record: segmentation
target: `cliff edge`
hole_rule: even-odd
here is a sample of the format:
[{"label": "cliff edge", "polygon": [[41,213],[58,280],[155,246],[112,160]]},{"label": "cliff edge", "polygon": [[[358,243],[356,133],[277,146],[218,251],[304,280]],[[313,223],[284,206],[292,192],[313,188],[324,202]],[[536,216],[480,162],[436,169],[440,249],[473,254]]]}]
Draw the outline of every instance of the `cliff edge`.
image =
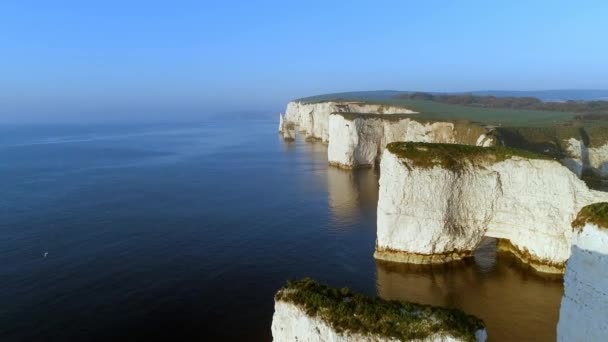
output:
[{"label": "cliff edge", "polygon": [[608,277],[606,273],[608,269],[608,203],[596,203],[585,207],[580,211],[573,223],[574,232],[572,240],[572,254],[567,263],[564,279],[564,293],[560,309],[560,316],[557,331],[559,341],[605,341],[608,334],[608,319],[605,314],[608,307]]},{"label": "cliff edge", "polygon": [[307,278],[303,280],[289,283],[275,294],[275,311],[272,324],[273,340],[278,342],[287,341],[426,341],[458,342],[456,341],[485,341],[487,334],[482,320],[455,309],[449,309],[417,304],[383,300],[353,293],[345,288],[341,289],[329,288]]},{"label": "cliff edge", "polygon": [[580,209],[588,204],[608,200],[608,193],[590,190],[576,175],[556,161],[545,155],[499,146],[485,148],[465,145],[414,143],[390,143],[381,162],[381,170],[377,225],[376,259],[413,263],[438,263],[461,259],[470,255],[484,235],[509,240],[513,253],[539,271],[562,274],[569,255],[572,235],[571,222]]}]

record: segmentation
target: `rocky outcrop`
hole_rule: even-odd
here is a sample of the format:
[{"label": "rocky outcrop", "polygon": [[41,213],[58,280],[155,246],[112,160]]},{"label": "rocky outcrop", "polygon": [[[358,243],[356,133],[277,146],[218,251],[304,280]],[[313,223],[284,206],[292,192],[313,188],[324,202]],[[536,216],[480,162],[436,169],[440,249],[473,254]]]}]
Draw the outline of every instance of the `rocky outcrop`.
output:
[{"label": "rocky outcrop", "polygon": [[570,222],[584,205],[608,199],[608,193],[591,190],[569,170],[556,161],[539,154],[502,147],[481,147],[447,144],[391,143],[382,158],[378,210],[376,258],[392,261],[415,263],[439,263],[469,257],[484,235],[509,240],[514,253],[539,271],[561,273],[570,254],[571,229]]},{"label": "rocky outcrop", "polygon": [[563,159],[563,163],[580,177],[584,170],[590,170],[602,177],[608,177],[608,143],[595,147],[589,146],[581,139],[571,138],[565,141],[566,151],[568,156]]},{"label": "rocky outcrop", "polygon": [[605,273],[608,269],[608,203],[598,203],[583,208],[573,224],[574,228],[571,256],[567,263],[564,279],[564,293],[560,309],[560,316],[557,331],[559,341],[606,341],[608,334],[608,318],[605,313],[608,306],[608,277]]},{"label": "rocky outcrop", "polygon": [[284,116],[283,114],[279,114],[279,121],[278,132],[282,133],[284,128]]},{"label": "rocky outcrop", "polygon": [[474,144],[479,143],[485,145],[491,145],[491,139],[483,138],[485,130],[480,126],[467,122],[456,122],[440,121],[436,122],[419,120],[415,119],[415,115],[379,115],[344,113],[334,113],[329,116],[329,133],[328,160],[330,164],[344,168],[369,167],[373,166],[380,161],[385,146],[389,143],[397,141]]},{"label": "rocky outcrop", "polygon": [[444,342],[469,341],[485,341],[487,337],[485,327],[482,321],[461,311],[417,304],[388,301],[352,293],[347,289],[332,289],[308,279],[296,282],[290,282],[275,295],[275,311],[272,324],[273,340],[278,342],[307,341],[367,341],[371,342],[392,341],[440,341]]},{"label": "rocky outcrop", "polygon": [[285,116],[280,116],[279,130],[283,130],[285,124],[292,123],[303,133],[307,139],[316,139],[328,143],[328,160],[330,164],[345,168],[368,167],[373,166],[379,162],[386,144],[396,141],[412,141],[446,143],[456,143],[489,146],[495,144],[494,137],[485,134],[486,130],[478,125],[463,121],[435,121],[416,119],[416,112],[406,108],[358,102],[330,102],[308,103],[292,102],[288,104]]},{"label": "rocky outcrop", "polygon": [[288,103],[284,118],[285,121],[292,122],[303,132],[308,139],[318,139],[328,143],[329,139],[329,117],[331,113],[339,112],[344,113],[385,114],[412,114],[416,112],[405,108],[378,104],[370,104],[362,102],[336,102],[332,101],[313,103],[308,103],[293,101]]}]

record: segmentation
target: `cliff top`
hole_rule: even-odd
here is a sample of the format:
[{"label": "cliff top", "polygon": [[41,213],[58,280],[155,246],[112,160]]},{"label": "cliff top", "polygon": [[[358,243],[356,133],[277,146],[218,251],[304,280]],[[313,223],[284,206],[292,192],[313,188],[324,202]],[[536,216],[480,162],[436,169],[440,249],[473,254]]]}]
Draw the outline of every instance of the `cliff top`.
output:
[{"label": "cliff top", "polygon": [[601,202],[585,206],[579,212],[576,218],[572,223],[573,228],[581,229],[588,223],[594,224],[601,228],[608,229],[608,202]]},{"label": "cliff top", "polygon": [[340,115],[345,119],[350,121],[354,120],[358,118],[365,119],[378,119],[386,121],[398,121],[404,119],[409,119],[421,122],[422,123],[426,122],[430,122],[430,120],[426,120],[420,119],[417,113],[413,113],[387,114],[382,114],[364,113],[342,112],[332,112],[331,115]]},{"label": "cliff top", "polygon": [[407,92],[382,91],[378,92],[361,92],[323,95],[295,100],[303,103],[340,102],[354,101],[372,104],[401,107],[417,112],[416,120],[441,121],[463,120],[484,125],[493,125],[504,131],[510,140],[515,140],[516,147],[542,151],[548,149],[552,152],[564,154],[563,141],[572,137],[581,140],[587,140],[586,146],[598,147],[608,143],[608,101],[585,101],[543,102],[537,99],[526,97],[509,97],[505,98],[488,96],[468,96],[468,94],[452,95],[444,95]]},{"label": "cliff top", "polygon": [[431,143],[409,142],[395,142],[387,145],[388,150],[400,158],[407,159],[414,166],[422,168],[431,168],[437,165],[450,170],[460,170],[466,165],[485,165],[500,162],[515,157],[530,159],[555,160],[552,157],[547,155],[503,146],[483,147],[467,145]]},{"label": "cliff top", "polygon": [[298,281],[289,282],[276,294],[275,299],[292,303],[303,309],[308,315],[322,319],[339,332],[347,331],[352,333],[371,334],[403,340],[423,339],[434,334],[446,334],[468,341],[475,341],[475,332],[485,327],[483,321],[456,309],[449,309],[418,304],[384,300],[376,297],[370,297],[353,293],[348,288],[337,289],[322,285],[309,278]]}]

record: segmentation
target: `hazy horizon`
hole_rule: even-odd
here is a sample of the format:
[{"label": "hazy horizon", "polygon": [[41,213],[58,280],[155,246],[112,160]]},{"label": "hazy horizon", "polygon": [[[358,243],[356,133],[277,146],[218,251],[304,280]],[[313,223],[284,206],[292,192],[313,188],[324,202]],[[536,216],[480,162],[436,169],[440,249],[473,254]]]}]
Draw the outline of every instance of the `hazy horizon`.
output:
[{"label": "hazy horizon", "polygon": [[459,4],[437,1],[410,3],[393,1],[333,3],[315,1],[300,5],[274,1],[255,3],[214,4],[186,1],[171,5],[162,2],[136,1],[125,3],[114,0],[96,4],[68,1],[59,4],[10,1],[0,3],[0,30],[11,33],[2,37],[0,75],[0,122],[72,122],[138,120],[193,120],[205,115],[238,111],[263,112],[280,110],[290,99],[327,93],[384,89],[454,92],[489,90],[608,89],[608,48],[600,43],[607,28],[608,3],[600,1],[567,2],[561,1],[487,3],[478,0]]}]

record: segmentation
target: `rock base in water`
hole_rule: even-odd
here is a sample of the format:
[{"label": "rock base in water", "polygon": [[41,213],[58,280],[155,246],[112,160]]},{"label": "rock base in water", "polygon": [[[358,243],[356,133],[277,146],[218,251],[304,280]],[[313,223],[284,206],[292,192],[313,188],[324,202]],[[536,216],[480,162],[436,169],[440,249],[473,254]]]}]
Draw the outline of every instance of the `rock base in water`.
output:
[{"label": "rock base in water", "polygon": [[393,261],[416,263],[434,263],[458,260],[471,254],[484,236],[508,240],[510,251],[540,272],[563,273],[565,261],[570,257],[571,221],[582,207],[591,203],[608,200],[608,193],[591,190],[568,169],[549,157],[535,153],[504,147],[481,147],[451,144],[407,143],[389,143],[382,159],[377,220],[376,258]]}]

